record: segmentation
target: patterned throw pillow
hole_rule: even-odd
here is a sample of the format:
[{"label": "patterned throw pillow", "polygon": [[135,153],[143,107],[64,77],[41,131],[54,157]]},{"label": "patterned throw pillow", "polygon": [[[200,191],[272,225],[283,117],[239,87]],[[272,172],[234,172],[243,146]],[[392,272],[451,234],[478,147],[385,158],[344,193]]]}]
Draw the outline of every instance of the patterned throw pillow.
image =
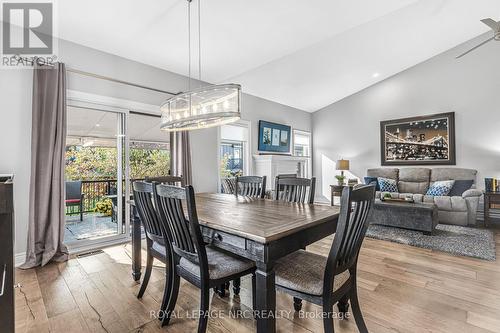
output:
[{"label": "patterned throw pillow", "polygon": [[435,196],[447,196],[451,190],[455,182],[454,180],[449,180],[447,181],[437,181],[432,184],[428,190],[426,194],[426,195]]},{"label": "patterned throw pillow", "polygon": [[378,183],[381,192],[390,192],[397,193],[398,191],[397,183],[396,180],[387,178],[379,177],[378,178]]}]

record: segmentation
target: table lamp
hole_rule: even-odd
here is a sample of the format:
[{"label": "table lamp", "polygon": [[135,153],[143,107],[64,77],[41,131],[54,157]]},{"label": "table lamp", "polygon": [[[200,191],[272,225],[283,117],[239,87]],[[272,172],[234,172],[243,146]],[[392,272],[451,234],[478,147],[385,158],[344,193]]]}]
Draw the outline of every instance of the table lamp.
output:
[{"label": "table lamp", "polygon": [[336,162],[336,170],[340,170],[341,172],[341,176],[344,177],[344,170],[349,170],[349,160],[348,160],[341,159]]}]

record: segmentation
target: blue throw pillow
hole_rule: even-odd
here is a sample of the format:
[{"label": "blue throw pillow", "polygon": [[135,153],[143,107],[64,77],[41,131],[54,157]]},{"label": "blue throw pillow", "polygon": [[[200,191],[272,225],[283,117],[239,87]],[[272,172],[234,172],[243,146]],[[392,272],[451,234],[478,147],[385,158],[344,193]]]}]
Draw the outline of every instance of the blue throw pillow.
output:
[{"label": "blue throw pillow", "polygon": [[376,187],[375,189],[376,191],[380,191],[380,186],[379,186],[377,177],[372,177],[366,176],[368,177],[364,177],[364,181],[366,185],[369,185],[374,182],[376,183]]},{"label": "blue throw pillow", "polygon": [[455,180],[455,182],[449,194],[447,195],[452,196],[462,196],[463,193],[467,190],[471,188],[473,184],[473,180]]},{"label": "blue throw pillow", "polygon": [[447,181],[437,181],[432,184],[428,190],[426,194],[426,195],[435,196],[447,196],[450,192],[455,182],[454,180],[449,180]]},{"label": "blue throw pillow", "polygon": [[397,183],[396,180],[387,178],[379,177],[377,179],[380,189],[381,192],[388,192],[397,193],[398,191]]}]

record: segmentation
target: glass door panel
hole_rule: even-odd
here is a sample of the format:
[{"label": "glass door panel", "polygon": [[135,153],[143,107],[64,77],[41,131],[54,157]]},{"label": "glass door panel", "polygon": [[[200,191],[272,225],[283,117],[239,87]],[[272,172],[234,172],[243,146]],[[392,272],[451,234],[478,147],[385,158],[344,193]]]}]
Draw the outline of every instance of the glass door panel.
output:
[{"label": "glass door panel", "polygon": [[68,106],[67,117],[67,133],[65,163],[66,197],[65,203],[66,211],[65,242],[69,244],[95,241],[105,238],[121,236],[124,231],[125,213],[124,187],[126,154],[125,147],[126,114],[122,113]]}]

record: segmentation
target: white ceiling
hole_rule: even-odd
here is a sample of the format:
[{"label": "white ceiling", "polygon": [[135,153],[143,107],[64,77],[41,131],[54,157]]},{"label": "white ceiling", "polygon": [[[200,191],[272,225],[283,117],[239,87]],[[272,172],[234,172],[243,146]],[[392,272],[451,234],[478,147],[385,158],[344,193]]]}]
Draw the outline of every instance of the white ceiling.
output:
[{"label": "white ceiling", "polygon": [[[315,111],[468,40],[489,30],[478,20],[488,17],[500,20],[500,0],[494,0],[239,0],[202,0],[202,79],[214,83],[232,82],[242,84],[244,92],[308,111]],[[58,2],[59,34],[61,38],[181,74],[187,75],[187,0],[65,0]],[[193,30],[196,36],[196,15],[193,11]],[[193,50],[198,41],[193,37]],[[196,10],[197,0],[192,5]],[[193,57],[193,63],[197,63],[197,58]]]},{"label": "white ceiling", "polygon": [[[116,140],[118,134],[118,114],[114,113],[69,106],[67,118],[67,135],[76,138],[83,138],[83,140],[98,141],[94,139],[107,139]],[[160,130],[161,119],[159,117],[129,114],[128,130],[130,141],[150,142],[165,143],[169,142],[169,133]]]}]

